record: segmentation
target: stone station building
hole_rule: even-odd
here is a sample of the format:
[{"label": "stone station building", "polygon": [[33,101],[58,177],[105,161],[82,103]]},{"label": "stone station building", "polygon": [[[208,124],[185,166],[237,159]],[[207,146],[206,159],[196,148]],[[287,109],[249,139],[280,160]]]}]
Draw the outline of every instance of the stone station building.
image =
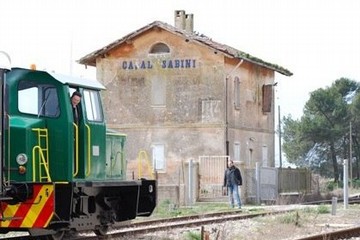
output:
[{"label": "stone station building", "polygon": [[[186,203],[188,197],[199,199],[202,193],[213,192],[213,196],[221,194],[218,190],[221,186],[227,155],[233,159],[244,168],[253,168],[257,162],[263,166],[274,167],[275,127],[274,118],[274,94],[275,72],[288,76],[293,75],[290,71],[280,66],[267,62],[231,47],[214,41],[209,37],[193,32],[194,16],[181,10],[174,13],[175,27],[160,21],[153,22],[79,59],[80,64],[96,67],[97,78],[107,89],[102,96],[108,126],[127,135],[126,152],[128,163],[128,177],[139,178],[138,163],[141,158],[148,158],[151,165],[156,169],[159,189],[159,201],[169,199],[180,204]],[[191,186],[195,187],[194,196],[188,192],[190,174],[195,178]],[[195,165],[195,172],[188,174],[189,161]],[[146,165],[142,162],[144,169],[141,174],[147,175]],[[141,150],[145,155],[138,154]]]}]

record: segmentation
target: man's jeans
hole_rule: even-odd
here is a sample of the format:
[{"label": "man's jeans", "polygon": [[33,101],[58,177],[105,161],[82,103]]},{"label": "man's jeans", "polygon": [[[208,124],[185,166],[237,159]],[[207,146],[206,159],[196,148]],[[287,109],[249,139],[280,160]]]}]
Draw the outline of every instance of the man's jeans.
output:
[{"label": "man's jeans", "polygon": [[241,202],[239,194],[239,186],[237,185],[230,185],[228,186],[229,200],[230,204],[233,209],[234,205],[234,198],[236,202],[238,207],[241,208]]}]

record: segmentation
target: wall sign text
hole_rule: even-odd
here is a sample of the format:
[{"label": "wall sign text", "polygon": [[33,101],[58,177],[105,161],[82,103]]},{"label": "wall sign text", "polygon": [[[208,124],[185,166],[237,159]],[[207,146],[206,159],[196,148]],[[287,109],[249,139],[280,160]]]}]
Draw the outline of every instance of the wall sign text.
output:
[{"label": "wall sign text", "polygon": [[161,69],[183,69],[196,68],[196,60],[194,59],[167,59],[169,60],[154,61],[154,62],[150,60],[141,60],[135,61],[137,60],[122,61],[121,65],[122,69],[127,70],[149,69],[153,69],[155,65],[156,64],[160,64]]}]

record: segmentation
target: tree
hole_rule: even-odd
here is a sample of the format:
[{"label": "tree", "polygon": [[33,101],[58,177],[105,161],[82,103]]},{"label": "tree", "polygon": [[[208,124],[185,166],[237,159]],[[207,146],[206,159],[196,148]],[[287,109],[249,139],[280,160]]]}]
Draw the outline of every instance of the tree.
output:
[{"label": "tree", "polygon": [[292,120],[291,117],[283,118],[284,128],[284,140],[283,147],[285,155],[289,161],[299,166],[306,165],[311,168],[318,171],[324,175],[327,175],[328,169],[332,169],[331,172],[336,182],[339,180],[339,165],[342,159],[348,157],[349,135],[349,123],[352,118],[350,109],[360,112],[360,98],[358,108],[351,108],[351,96],[358,94],[359,84],[346,78],[342,78],[335,81],[331,86],[324,89],[320,88],[310,94],[310,98],[305,105],[304,110],[304,114],[299,121]]},{"label": "tree", "polygon": [[352,148],[354,152],[353,158],[354,156],[356,160],[354,169],[356,178],[360,179],[360,163],[359,165],[360,157],[360,141],[359,143],[360,135],[360,94],[356,94],[354,98],[352,103],[350,107],[351,114],[352,130],[352,141],[353,145]]}]

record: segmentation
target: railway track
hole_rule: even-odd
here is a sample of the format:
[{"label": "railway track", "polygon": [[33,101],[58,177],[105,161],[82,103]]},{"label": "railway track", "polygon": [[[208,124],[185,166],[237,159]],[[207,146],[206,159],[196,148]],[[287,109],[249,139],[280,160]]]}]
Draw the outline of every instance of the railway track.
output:
[{"label": "railway track", "polygon": [[313,235],[306,237],[298,238],[295,240],[327,240],[344,239],[348,239],[356,237],[360,237],[360,227],[356,227],[352,228],[344,229],[341,230],[330,232]]},{"label": "railway track", "polygon": [[[65,239],[105,239],[110,236],[116,239],[121,237],[128,236],[133,236],[140,235],[145,233],[161,231],[165,231],[169,229],[180,228],[189,228],[200,227],[205,225],[228,221],[232,221],[263,216],[271,214],[281,214],[292,210],[273,211],[261,210],[255,213],[247,213],[241,210],[235,210],[233,211],[229,211],[216,213],[212,213],[188,216],[177,217],[164,219],[150,220],[134,222],[127,224],[120,227],[113,228],[107,232],[106,236],[96,236],[92,231],[74,234],[70,236],[65,236],[64,240]],[[6,239],[39,239],[28,236],[7,236]]]},{"label": "railway track", "polygon": [[[283,214],[294,211],[299,210],[299,208],[288,209],[280,210],[276,209],[271,210],[259,209],[255,210],[250,208],[242,211],[237,210],[189,216],[179,217],[164,219],[130,222],[123,224],[123,226],[110,229],[105,236],[98,236],[91,232],[82,232],[70,236],[66,236],[64,239],[110,239],[146,239],[142,238],[147,234],[151,235],[156,233],[172,231],[177,228],[180,232],[187,228],[187,231],[201,231],[203,235],[203,229],[210,229],[209,226],[228,222],[272,215]],[[305,237],[293,238],[299,240],[312,240],[341,239],[348,239],[352,237],[360,237],[360,227],[356,227],[352,226],[347,229],[342,229],[335,231],[311,235]],[[32,238],[24,236],[20,237],[7,237],[6,239],[40,239],[38,238]]]},{"label": "railway track", "polygon": [[[175,228],[188,229],[200,228],[204,226],[219,223],[223,223],[228,221],[232,221],[255,218],[256,217],[260,217],[268,215],[283,214],[294,210],[292,209],[288,209],[284,210],[260,210],[257,212],[253,212],[253,213],[240,210],[229,211],[225,212],[213,213],[189,216],[171,218],[154,220],[148,221],[143,221],[135,222],[129,225],[111,230],[108,234],[117,239],[117,238],[126,239],[136,239],[136,237],[148,233],[159,232],[163,231],[174,230]],[[109,236],[107,235],[105,238]]]}]

